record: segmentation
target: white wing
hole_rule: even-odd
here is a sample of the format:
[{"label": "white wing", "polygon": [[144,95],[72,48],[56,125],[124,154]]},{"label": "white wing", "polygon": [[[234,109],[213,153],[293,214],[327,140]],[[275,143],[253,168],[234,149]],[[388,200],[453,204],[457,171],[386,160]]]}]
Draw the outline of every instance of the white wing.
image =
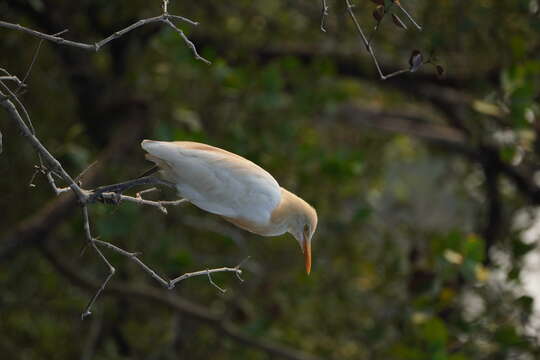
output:
[{"label": "white wing", "polygon": [[176,183],[179,194],[197,206],[209,212],[227,217],[244,219],[259,224],[268,224],[272,212],[278,205],[281,199],[281,191],[278,183],[268,172],[247,159],[221,149],[204,144],[192,142],[164,142],[144,140],[140,146],[149,153],[148,158],[160,166],[163,174],[167,179]]}]

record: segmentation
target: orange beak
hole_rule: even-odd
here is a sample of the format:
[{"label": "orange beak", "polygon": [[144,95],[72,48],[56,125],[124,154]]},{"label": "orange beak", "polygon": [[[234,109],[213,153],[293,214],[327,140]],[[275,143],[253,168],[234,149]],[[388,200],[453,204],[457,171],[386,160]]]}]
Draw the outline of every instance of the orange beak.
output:
[{"label": "orange beak", "polygon": [[305,260],[305,265],[307,274],[309,275],[311,270],[311,261],[312,263],[311,256],[311,242],[307,240],[309,239],[308,238],[304,236],[303,243],[303,248],[302,248]]}]

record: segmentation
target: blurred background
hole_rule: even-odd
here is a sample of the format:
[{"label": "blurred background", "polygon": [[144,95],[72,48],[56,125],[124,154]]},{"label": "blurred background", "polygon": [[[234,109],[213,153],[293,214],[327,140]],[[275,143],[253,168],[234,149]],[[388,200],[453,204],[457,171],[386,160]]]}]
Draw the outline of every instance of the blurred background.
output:
[{"label": "blurred background", "polygon": [[[372,43],[385,73],[407,67],[411,50],[419,49],[426,59],[433,51],[446,73],[441,78],[431,65],[382,82],[347,13],[344,1],[330,0],[325,34],[320,29],[321,3],[307,0],[238,0],[234,1],[171,1],[168,12],[201,22],[199,26],[178,23],[212,65],[197,61],[174,30],[158,23],[142,27],[114,41],[96,53],[44,42],[20,99],[28,109],[40,139],[74,177],[97,160],[82,182],[87,188],[132,179],[149,168],[139,144],[142,139],[202,141],[238,153],[267,169],[284,186],[310,202],[319,212],[319,226],[313,242],[314,265],[311,276],[306,276],[300,251],[292,237],[263,238],[240,230],[190,205],[172,208],[166,216],[154,208],[128,204],[91,206],[92,232],[102,240],[142,254],[142,259],[159,273],[169,277],[206,268],[234,266],[249,256],[242,282],[229,274],[216,274],[213,280],[228,291],[223,295],[203,277],[189,279],[169,293],[129,260],[106,251],[118,271],[90,317],[81,322],[80,314],[108,271],[94,252],[85,251],[81,213],[69,193],[56,198],[42,175],[32,180],[37,156],[4,112],[0,112],[3,151],[0,155],[0,354],[6,359],[408,359],[413,360],[540,359],[540,256],[536,248],[540,230],[540,106],[540,21],[538,0],[454,1],[402,0],[404,5],[425,30],[402,29],[385,17]],[[1,19],[51,34],[67,29],[65,39],[93,43],[138,20],[161,14],[161,1],[49,0],[0,0]],[[27,34],[2,28],[0,32],[0,66],[22,79],[40,41]],[[373,1],[356,1],[355,13],[366,32],[375,26]],[[174,192],[149,193],[148,199],[174,199]]]}]

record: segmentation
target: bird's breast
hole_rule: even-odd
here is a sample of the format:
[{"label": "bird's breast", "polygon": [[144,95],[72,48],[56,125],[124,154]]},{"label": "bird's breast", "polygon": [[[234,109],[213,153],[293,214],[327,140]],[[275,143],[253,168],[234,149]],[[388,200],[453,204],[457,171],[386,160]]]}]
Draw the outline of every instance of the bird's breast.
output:
[{"label": "bird's breast", "polygon": [[236,226],[253,233],[264,236],[276,236],[281,235],[287,232],[287,228],[286,224],[282,223],[272,223],[271,221],[265,222],[258,222],[243,218],[224,217],[226,216],[222,217]]}]

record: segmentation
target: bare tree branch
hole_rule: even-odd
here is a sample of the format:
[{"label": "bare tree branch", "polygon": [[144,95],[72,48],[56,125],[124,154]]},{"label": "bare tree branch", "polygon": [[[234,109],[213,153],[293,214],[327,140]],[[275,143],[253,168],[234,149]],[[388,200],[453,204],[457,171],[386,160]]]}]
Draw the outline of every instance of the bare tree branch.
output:
[{"label": "bare tree branch", "polygon": [[[401,74],[414,71],[412,68],[401,69],[388,74],[384,74],[375,54],[375,52],[371,43],[371,36],[369,40],[365,34],[356,17],[353,10],[354,6],[351,2],[351,0],[345,0],[348,13],[352,20],[363,44],[370,55],[376,67],[378,72],[381,79],[384,80],[397,76]],[[403,10],[416,27],[420,30],[422,29],[399,4],[399,1],[393,0],[393,4],[397,4]],[[378,23],[374,31],[375,32],[378,30],[380,22],[387,12],[384,7],[384,13]]]},{"label": "bare tree branch", "polygon": [[99,256],[107,266],[109,273],[95,294],[90,300],[88,304],[83,312],[81,316],[82,319],[91,314],[91,309],[93,305],[101,293],[105,288],[107,284],[114,275],[116,270],[96,245],[96,240],[92,237],[89,222],[88,209],[86,205],[83,205],[83,223],[85,234],[87,240],[91,245]]},{"label": "bare tree branch", "polygon": [[[30,74],[37,59],[38,58],[41,47],[44,40],[40,38],[40,40],[32,58],[31,62],[24,77],[23,78],[22,82],[19,86],[15,92],[16,93],[18,93],[21,87],[26,81],[30,75]],[[63,33],[68,30],[65,30],[57,34],[54,34],[57,36]]]},{"label": "bare tree branch", "polygon": [[[41,39],[49,41],[58,44],[77,48],[89,51],[98,51],[104,46],[110,42],[121,37],[129,32],[142,26],[154,23],[164,23],[179,33],[181,37],[186,44],[192,51],[196,59],[204,62],[210,65],[210,61],[199,55],[195,46],[188,38],[183,31],[174,25],[171,20],[176,21],[182,21],[194,25],[198,25],[198,22],[189,19],[181,16],[168,14],[167,10],[166,1],[163,5],[164,12],[159,16],[142,19],[122,29],[115,32],[106,38],[94,43],[86,43],[68,40],[62,37],[58,34],[52,35],[46,34],[26,27],[19,24],[15,24],[4,21],[0,21],[0,27],[20,31]],[[66,31],[65,29],[62,33]]]},{"label": "bare tree branch", "polygon": [[[186,201],[182,199],[173,201],[151,201],[142,199],[139,194],[137,198],[122,195],[123,191],[134,186],[141,185],[158,184],[171,186],[171,184],[152,176],[145,177],[122,183],[98,188],[91,191],[83,190],[70,176],[63,168],[59,161],[54,158],[31,131],[21,117],[16,107],[9,98],[0,91],[0,105],[6,109],[11,118],[22,131],[23,135],[28,139],[38,153],[42,155],[51,168],[44,168],[40,169],[46,176],[49,183],[57,195],[72,190],[82,206],[84,231],[86,239],[108,268],[109,273],[89,302],[82,314],[82,318],[91,314],[92,307],[115,273],[115,268],[97,246],[105,246],[133,260],[154,278],[164,286],[171,289],[179,282],[191,277],[203,275],[208,276],[210,283],[221,291],[225,291],[211,279],[211,274],[217,272],[234,272],[238,275],[242,274],[240,267],[230,268],[209,269],[192,273],[185,274],[170,281],[164,279],[140,260],[135,253],[128,252],[114,245],[95,239],[91,234],[89,217],[87,205],[99,201],[104,202],[108,200],[117,203],[122,200],[158,207],[162,212],[166,213],[165,205],[176,206]],[[67,182],[70,187],[58,188],[54,179],[55,174]]]},{"label": "bare tree branch", "polygon": [[[13,227],[13,230],[3,236],[0,242],[1,246],[0,251],[0,261],[4,261],[15,256],[19,250],[33,244],[41,242],[77,207],[77,202],[75,197],[71,191],[46,204],[32,215],[22,221]],[[105,165],[117,160],[118,154],[124,154],[140,136],[143,129],[143,121],[132,121],[118,128],[115,135],[113,135],[108,147],[99,155],[99,161],[96,161],[84,170],[79,177],[84,176],[85,183],[91,186],[96,183],[102,175]],[[38,169],[38,174],[43,172]]]},{"label": "bare tree branch", "polygon": [[23,120],[13,102],[0,90],[0,106],[6,110],[12,120],[14,121],[21,131],[23,136],[27,139],[34,148],[43,158],[49,166],[49,169],[59,174],[68,184],[68,185],[75,194],[81,203],[85,202],[88,196],[73,180],[69,174],[65,171],[58,160],[53,156],[50,153],[42,144],[39,139],[35,136],[27,125]]},{"label": "bare tree branch", "polygon": [[[91,313],[92,306],[103,291],[114,274],[116,269],[101,251],[98,246],[104,246],[132,259],[164,286],[170,289],[174,288],[175,284],[185,279],[195,276],[204,275],[208,276],[210,283],[221,291],[223,291],[211,278],[211,273],[224,271],[233,272],[240,278],[241,271],[239,267],[231,268],[208,269],[203,271],[185,274],[170,281],[164,279],[137,258],[135,253],[128,252],[114,245],[95,239],[91,233],[88,205],[96,202],[113,203],[117,204],[122,200],[156,207],[166,215],[166,206],[176,206],[186,201],[182,199],[174,201],[152,201],[143,199],[139,193],[135,198],[121,193],[134,186],[155,184],[171,186],[171,184],[157,178],[149,176],[123,183],[101,187],[93,190],[84,190],[79,183],[82,174],[74,180],[65,170],[60,163],[46,148],[37,137],[29,115],[25,107],[19,100],[16,94],[2,81],[13,81],[19,86],[18,91],[23,86],[35,63],[43,40],[52,42],[85,50],[99,51],[103,46],[135,29],[150,23],[164,23],[176,31],[192,51],[196,59],[208,63],[209,61],[200,56],[195,46],[180,28],[175,25],[172,21],[182,21],[196,26],[198,23],[181,16],[168,14],[168,0],[162,0],[163,12],[160,16],[142,19],[128,26],[93,44],[71,41],[59,36],[68,30],[56,34],[50,35],[16,24],[0,21],[0,27],[21,31],[41,39],[37,47],[29,67],[22,81],[5,70],[0,69],[5,75],[0,77],[0,104],[5,110],[21,131],[23,135],[32,145],[38,154],[40,161],[32,178],[31,185],[35,176],[40,173],[44,175],[56,195],[72,191],[82,207],[84,232],[88,244],[92,247],[108,268],[109,273],[89,302],[82,315],[83,318]],[[68,185],[64,187],[57,186],[55,177],[60,179]],[[25,122],[19,112],[19,108],[24,114]]]},{"label": "bare tree branch", "polygon": [[0,81],[14,81],[16,84],[21,85],[24,83],[22,81],[17,78],[19,77],[13,76],[0,76]]},{"label": "bare tree branch", "polygon": [[[172,309],[201,322],[205,323],[219,333],[241,344],[264,352],[269,355],[291,360],[316,360],[320,358],[265,340],[256,339],[246,335],[234,324],[226,320],[223,316],[217,315],[211,310],[188,301],[176,295],[148,286],[134,286],[123,284],[112,284],[104,290],[103,295],[122,297],[131,299],[135,298]],[[71,281],[74,285],[92,293],[99,284],[97,280],[81,274],[80,270],[70,264],[67,260],[63,259],[45,242],[41,248],[45,256],[57,271]]]},{"label": "bare tree branch", "polygon": [[[0,87],[5,91],[6,91],[9,96],[19,107],[22,111],[27,125],[28,126],[31,133],[35,135],[35,130],[32,122],[28,112],[26,108],[18,98],[16,94],[6,85],[0,80]],[[24,84],[21,80],[18,85],[18,89],[22,87]],[[40,160],[41,162],[41,157]]]},{"label": "bare tree branch", "polygon": [[322,5],[321,20],[320,27],[321,31],[326,32],[325,25],[326,19],[328,15],[328,12],[329,8],[327,5],[326,0],[322,0]]},{"label": "bare tree branch", "polygon": [[108,192],[101,195],[105,200],[116,201],[126,201],[135,203],[139,205],[144,205],[153,206],[159,209],[162,213],[167,214],[168,212],[165,206],[177,206],[187,202],[186,198],[172,201],[154,201],[143,199],[138,192],[137,197],[133,197],[115,193]]},{"label": "bare tree branch", "polygon": [[392,0],[392,3],[398,7],[405,15],[409,20],[418,30],[422,30],[422,28],[419,24],[418,25],[414,19],[408,12],[401,4],[399,0]]},{"label": "bare tree branch", "polygon": [[168,25],[176,31],[191,50],[193,52],[195,59],[200,60],[208,64],[212,63],[208,60],[199,55],[199,54],[194,44],[188,38],[183,31],[174,25],[169,19],[170,18],[164,18],[163,22]]},{"label": "bare tree branch", "polygon": [[[87,205],[98,201],[105,202],[107,201],[117,203],[123,200],[134,202],[143,205],[155,206],[163,212],[167,213],[165,206],[175,206],[187,201],[183,199],[172,201],[156,201],[144,200],[140,195],[133,197],[122,195],[122,192],[134,186],[159,184],[170,186],[174,185],[153,176],[148,176],[118,184],[100,187],[90,191],[84,190],[71,178],[56,159],[52,156],[22,119],[16,107],[9,98],[0,91],[0,105],[6,109],[11,117],[22,131],[24,136],[29,140],[39,154],[42,155],[52,169],[41,167],[38,171],[44,173],[49,183],[57,195],[70,191],[74,192],[82,206],[83,216],[83,223],[86,240],[106,265],[109,272],[105,279],[89,302],[82,314],[82,319],[91,314],[92,307],[115,273],[115,268],[98,247],[98,245],[106,247],[133,260],[161,284],[169,289],[173,289],[177,283],[191,277],[204,275],[208,276],[210,283],[222,292],[226,291],[212,281],[211,274],[218,272],[234,272],[238,277],[242,272],[239,267],[229,268],[208,269],[191,273],[187,273],[172,280],[165,280],[140,260],[136,253],[128,252],[112,244],[95,239],[91,234],[90,223]],[[55,175],[67,182],[69,187],[58,187],[53,179]]]},{"label": "bare tree branch", "polygon": [[[241,272],[240,268],[224,268],[208,270],[183,275],[171,281],[165,281],[152,270],[138,259],[134,253],[129,253],[111,244],[99,241],[92,236],[87,205],[97,201],[105,202],[108,200],[117,203],[122,200],[131,201],[143,205],[151,205],[159,208],[162,212],[166,213],[165,205],[178,205],[185,200],[155,202],[143,199],[140,195],[135,198],[123,195],[122,192],[133,186],[143,184],[151,184],[172,185],[153,177],[148,177],[121,184],[99,188],[94,191],[83,190],[79,184],[66,172],[60,163],[46,148],[37,137],[28,113],[15,94],[2,81],[13,81],[20,87],[25,83],[2,69],[5,74],[0,80],[0,104],[21,131],[24,137],[29,141],[36,151],[40,159],[40,164],[37,168],[36,173],[43,173],[56,195],[72,191],[82,206],[84,230],[87,241],[106,265],[109,273],[94,295],[90,300],[82,315],[83,318],[91,313],[92,306],[105,288],[115,272],[115,268],[97,246],[105,245],[119,253],[129,257],[137,263],[165,286],[172,289],[176,283],[193,276],[204,275],[208,276],[211,284],[222,291],[224,291],[212,281],[210,273],[228,271],[235,272],[238,277]],[[186,37],[184,33],[171,22],[167,13],[167,1],[164,1],[164,14],[160,17],[142,20],[124,29],[93,45],[96,52],[102,46],[130,31],[149,22],[162,21],[177,31],[195,54],[197,59],[206,60],[200,56],[192,42]],[[0,21],[0,26],[17,29],[29,33],[40,38],[85,49],[90,49],[91,45],[67,41],[57,35],[48,35],[30,29]],[[27,79],[36,60],[41,45],[40,41],[25,77]],[[57,187],[55,177],[63,180],[69,186],[65,187]],[[24,112],[27,122],[25,122],[17,109],[17,105]],[[172,19],[185,19],[177,16]],[[12,101],[16,102],[16,106]]]},{"label": "bare tree branch", "polygon": [[20,80],[17,76],[14,76],[7,71],[6,69],[2,68],[0,68],[0,72],[4,74],[3,76],[0,76],[0,81],[12,81],[16,83],[19,87],[23,87],[25,86],[24,82]]}]

